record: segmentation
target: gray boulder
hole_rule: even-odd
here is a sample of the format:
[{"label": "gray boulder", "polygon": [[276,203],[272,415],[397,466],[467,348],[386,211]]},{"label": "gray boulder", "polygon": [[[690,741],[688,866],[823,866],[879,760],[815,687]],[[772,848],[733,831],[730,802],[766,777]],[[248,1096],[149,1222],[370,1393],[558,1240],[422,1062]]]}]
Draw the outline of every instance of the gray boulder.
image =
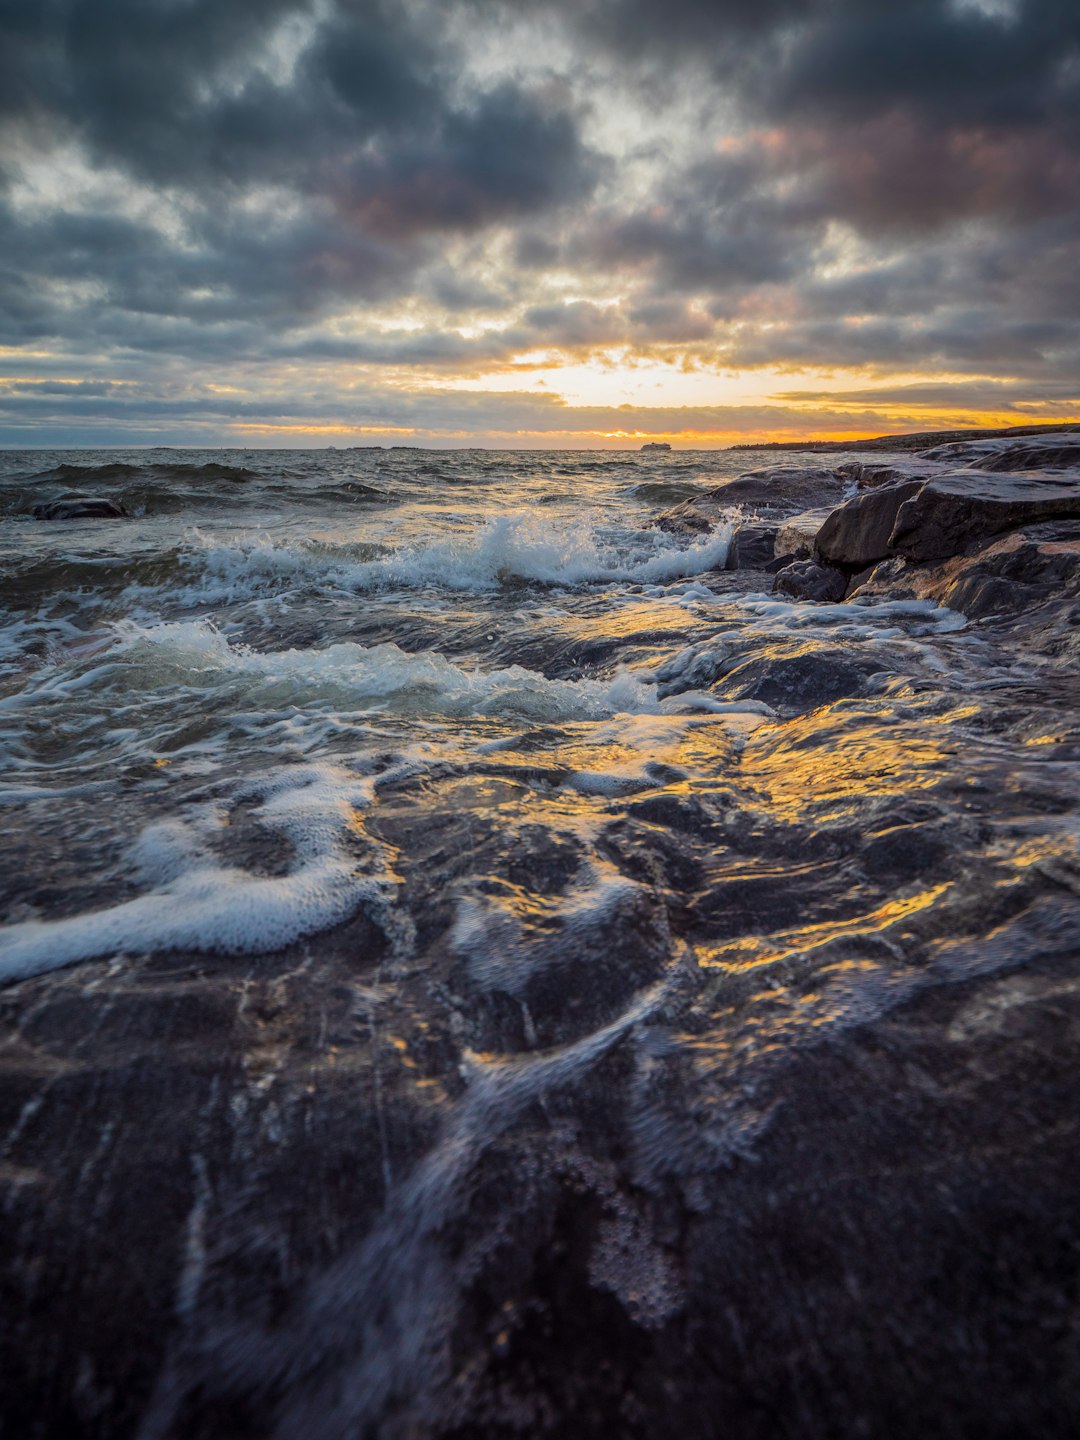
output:
[{"label": "gray boulder", "polygon": [[1074,429],[1016,438],[998,436],[978,437],[940,445],[919,453],[916,459],[922,461],[944,462],[952,466],[964,464],[994,471],[1012,471],[1048,467],[1056,468],[1080,465],[1080,431]]},{"label": "gray boulder", "polygon": [[728,552],[725,568],[729,570],[764,569],[773,564],[777,529],[773,525],[750,524],[738,527],[734,535]]},{"label": "gray boulder", "polygon": [[833,512],[833,507],[822,507],[800,512],[782,523],[776,531],[774,549],[775,557],[809,558],[813,556],[816,538],[822,525]]},{"label": "gray boulder", "polygon": [[918,456],[901,456],[892,457],[888,462],[855,460],[844,463],[836,468],[838,474],[856,483],[862,491],[913,479],[924,479],[936,472],[939,466]]},{"label": "gray boulder", "polygon": [[801,510],[835,504],[842,498],[847,482],[833,470],[820,467],[803,467],[783,466],[754,471],[727,482],[709,493],[710,498],[714,498],[726,505],[737,505],[761,512],[789,515]]},{"label": "gray boulder", "polygon": [[1010,473],[1029,470],[1066,469],[1080,467],[1080,435],[1069,440],[1062,436],[1056,444],[1040,444],[1033,441],[1012,446],[1007,450],[980,461],[980,469],[996,473]]},{"label": "gray boulder", "polygon": [[699,497],[692,498],[662,513],[654,522],[660,528],[673,533],[693,534],[711,530],[726,511],[742,510],[766,521],[776,521],[814,507],[830,508],[841,502],[852,483],[829,468],[784,466],[754,471],[724,482]]}]

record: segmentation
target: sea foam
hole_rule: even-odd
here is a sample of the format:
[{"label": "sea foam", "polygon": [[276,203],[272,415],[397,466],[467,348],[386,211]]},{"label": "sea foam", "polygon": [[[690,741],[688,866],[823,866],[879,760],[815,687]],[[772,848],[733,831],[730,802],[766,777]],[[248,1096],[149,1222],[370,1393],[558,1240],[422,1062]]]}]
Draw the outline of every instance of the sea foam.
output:
[{"label": "sea foam", "polygon": [[197,819],[170,819],[145,829],[132,849],[132,868],[147,892],[112,907],[52,921],[28,921],[0,930],[0,979],[21,979],[89,959],[160,950],[190,950],[234,954],[274,952],[300,938],[344,921],[364,903],[384,904],[392,884],[382,866],[359,873],[357,858],[344,843],[356,830],[356,813],[370,805],[374,782],[328,764],[288,768],[263,787],[256,819],[292,847],[293,867],[284,876],[266,876],[223,864],[213,851],[210,840],[224,818],[217,807],[208,807]]}]

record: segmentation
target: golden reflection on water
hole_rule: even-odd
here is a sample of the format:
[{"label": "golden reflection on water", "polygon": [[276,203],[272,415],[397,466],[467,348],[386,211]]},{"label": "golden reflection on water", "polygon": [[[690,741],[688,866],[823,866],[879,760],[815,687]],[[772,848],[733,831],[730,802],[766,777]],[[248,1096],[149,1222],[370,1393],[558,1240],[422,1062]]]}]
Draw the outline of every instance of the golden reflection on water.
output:
[{"label": "golden reflection on water", "polygon": [[[904,897],[888,901],[874,909],[847,920],[834,920],[778,931],[766,936],[754,935],[744,936],[717,946],[699,945],[694,948],[699,966],[732,974],[742,973],[811,953],[841,938],[878,935],[930,909],[954,887],[946,882]],[[866,964],[874,969],[874,962],[844,961],[828,968],[836,973]]]},{"label": "golden reflection on water", "polygon": [[698,617],[682,605],[635,599],[606,607],[602,615],[562,613],[552,617],[556,632],[573,640],[593,643],[598,639],[626,639],[652,632],[671,633],[683,637],[698,621]]},{"label": "golden reflection on water", "polygon": [[862,722],[844,705],[825,708],[780,725],[763,727],[748,739],[741,768],[744,778],[758,789],[774,817],[786,823],[799,823],[808,807],[827,807],[833,816],[849,811],[854,817],[861,802],[871,796],[909,796],[916,791],[932,789],[941,782],[943,768],[954,759],[957,748],[944,740],[946,716],[932,716],[887,727],[873,712]]}]

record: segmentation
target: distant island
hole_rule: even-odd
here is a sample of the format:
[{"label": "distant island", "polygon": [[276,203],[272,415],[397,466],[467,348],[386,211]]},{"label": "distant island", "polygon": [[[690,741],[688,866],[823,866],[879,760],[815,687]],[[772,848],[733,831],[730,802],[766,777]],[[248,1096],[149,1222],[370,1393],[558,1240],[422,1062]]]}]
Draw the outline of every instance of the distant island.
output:
[{"label": "distant island", "polygon": [[647,442],[641,446],[641,452],[670,452],[672,447],[668,442]]},{"label": "distant island", "polygon": [[[942,444],[971,440],[1010,437],[1021,437],[1056,432],[1080,430],[1080,422],[1071,421],[995,429],[981,428],[901,434],[877,437],[865,440],[807,440],[780,442],[741,443],[727,448],[732,451],[787,450],[795,451],[828,452],[859,450],[902,451],[915,452]],[[653,446],[645,445],[643,449],[671,449],[667,445]]]}]

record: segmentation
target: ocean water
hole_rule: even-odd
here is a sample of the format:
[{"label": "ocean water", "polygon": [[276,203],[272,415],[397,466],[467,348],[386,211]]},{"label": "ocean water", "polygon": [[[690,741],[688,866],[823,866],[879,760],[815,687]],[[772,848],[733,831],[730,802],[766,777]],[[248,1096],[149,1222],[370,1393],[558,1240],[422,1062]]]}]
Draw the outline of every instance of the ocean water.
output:
[{"label": "ocean water", "polygon": [[[407,1433],[469,1412],[454,1341],[509,1223],[528,1229],[562,1185],[601,1196],[603,1218],[587,1247],[588,1282],[650,1334],[681,1311],[687,1279],[639,1200],[674,1185],[688,1214],[706,1207],[715,1176],[763,1142],[799,1057],[931,990],[1015,966],[1074,944],[1079,800],[1075,689],[1044,656],[1018,654],[994,628],[922,601],[802,605],[769,594],[769,575],[723,569],[737,513],[692,540],[655,527],[660,511],[768,460],[745,454],[144,450],[0,455],[0,852],[0,969],[15,1037],[51,1058],[18,1071],[7,1144],[31,1144],[54,1105],[143,1137],[95,1170],[101,1226],[116,1225],[159,1155],[148,1136],[159,1122],[175,1132],[176,1207],[161,1206],[168,1260],[152,1287],[156,1335],[142,1375],[141,1434],[183,1434],[184,1404],[223,1387],[256,1396],[270,1434]],[[489,1307],[507,1306],[493,1355],[527,1331],[532,1278],[489,1284]],[[41,521],[32,507],[74,493],[115,498],[132,518]],[[79,1281],[90,1314],[127,1283],[101,1251]],[[12,1218],[28,1247],[50,1231],[29,1181]],[[521,1172],[515,1200],[494,1202],[492,1155]]]}]

